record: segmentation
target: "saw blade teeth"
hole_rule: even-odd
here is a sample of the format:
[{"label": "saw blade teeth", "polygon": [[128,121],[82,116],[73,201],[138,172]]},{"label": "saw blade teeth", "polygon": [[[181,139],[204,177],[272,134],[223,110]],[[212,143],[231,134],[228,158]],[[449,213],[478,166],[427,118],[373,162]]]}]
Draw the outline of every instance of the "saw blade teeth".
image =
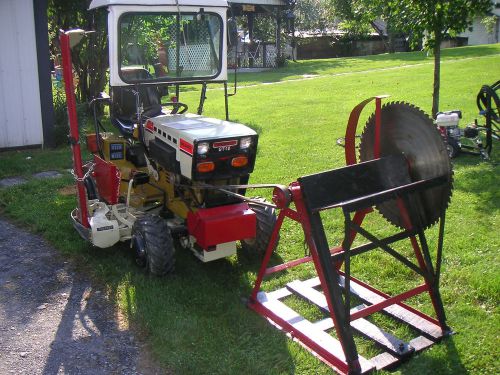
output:
[{"label": "saw blade teeth", "polygon": [[[397,153],[404,153],[408,159],[411,170],[410,173],[413,179],[429,178],[446,174],[450,177],[447,185],[433,188],[417,194],[420,204],[417,208],[417,214],[422,222],[423,228],[428,228],[439,220],[441,214],[448,206],[451,201],[453,182],[453,173],[452,164],[449,158],[444,141],[432,118],[419,107],[403,101],[392,101],[382,105],[381,156]],[[369,116],[361,135],[358,154],[360,162],[373,159],[375,131],[375,112]],[[377,206],[377,210],[381,213],[383,217],[396,226],[403,227],[403,222],[398,209],[394,202],[386,202]],[[384,126],[384,120],[389,117],[388,126]]]}]

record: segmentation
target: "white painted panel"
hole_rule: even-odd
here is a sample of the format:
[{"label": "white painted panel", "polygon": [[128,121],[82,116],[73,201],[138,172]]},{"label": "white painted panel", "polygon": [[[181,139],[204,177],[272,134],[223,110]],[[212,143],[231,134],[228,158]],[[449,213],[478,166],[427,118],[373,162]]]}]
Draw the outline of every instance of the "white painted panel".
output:
[{"label": "white painted panel", "polygon": [[43,144],[43,133],[39,87],[33,7],[33,0],[0,0],[0,44],[2,52],[0,58],[0,148],[24,146],[38,144]]},{"label": "white painted panel", "polygon": [[[482,23],[480,18],[475,18],[471,27],[473,31],[467,30],[459,35],[468,38],[468,45],[476,45],[497,43],[498,39],[494,33],[488,33],[485,27]],[[496,33],[496,27],[495,30]]]}]

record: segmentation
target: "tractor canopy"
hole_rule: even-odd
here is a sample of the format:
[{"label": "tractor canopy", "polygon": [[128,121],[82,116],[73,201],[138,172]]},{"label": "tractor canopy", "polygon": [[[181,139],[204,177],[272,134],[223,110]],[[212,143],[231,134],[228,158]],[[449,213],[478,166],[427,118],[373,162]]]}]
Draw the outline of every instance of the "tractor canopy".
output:
[{"label": "tractor canopy", "polygon": [[198,0],[144,0],[93,0],[89,9],[108,7],[109,62],[110,66],[110,86],[123,86],[141,83],[181,83],[213,81],[222,82],[227,80],[227,66],[226,23],[227,1],[217,0],[206,1]]}]

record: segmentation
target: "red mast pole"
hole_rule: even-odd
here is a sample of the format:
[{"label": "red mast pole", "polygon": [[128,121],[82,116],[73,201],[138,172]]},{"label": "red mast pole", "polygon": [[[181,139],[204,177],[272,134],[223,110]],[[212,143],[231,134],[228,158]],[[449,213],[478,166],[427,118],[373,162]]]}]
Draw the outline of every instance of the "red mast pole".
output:
[{"label": "red mast pole", "polygon": [[70,132],[70,142],[72,150],[74,171],[76,178],[76,182],[78,202],[78,220],[84,227],[89,228],[87,201],[86,193],[83,180],[84,176],[79,138],[78,121],[77,117],[75,91],[73,81],[73,77],[70,42],[70,35],[66,33],[61,32],[59,37],[62,57],[63,76],[65,85],[65,89]]}]

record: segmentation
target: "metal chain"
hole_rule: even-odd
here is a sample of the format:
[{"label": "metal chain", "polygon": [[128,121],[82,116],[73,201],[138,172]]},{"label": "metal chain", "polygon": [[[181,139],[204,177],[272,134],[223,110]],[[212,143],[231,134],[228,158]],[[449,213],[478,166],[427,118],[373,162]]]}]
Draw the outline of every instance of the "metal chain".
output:
[{"label": "metal chain", "polygon": [[73,168],[71,171],[71,173],[74,178],[77,182],[84,182],[85,179],[88,178],[93,171],[95,166],[95,164],[91,162],[89,162],[82,167],[84,168],[88,168],[87,172],[85,173],[83,177],[79,178],[76,174]]}]

